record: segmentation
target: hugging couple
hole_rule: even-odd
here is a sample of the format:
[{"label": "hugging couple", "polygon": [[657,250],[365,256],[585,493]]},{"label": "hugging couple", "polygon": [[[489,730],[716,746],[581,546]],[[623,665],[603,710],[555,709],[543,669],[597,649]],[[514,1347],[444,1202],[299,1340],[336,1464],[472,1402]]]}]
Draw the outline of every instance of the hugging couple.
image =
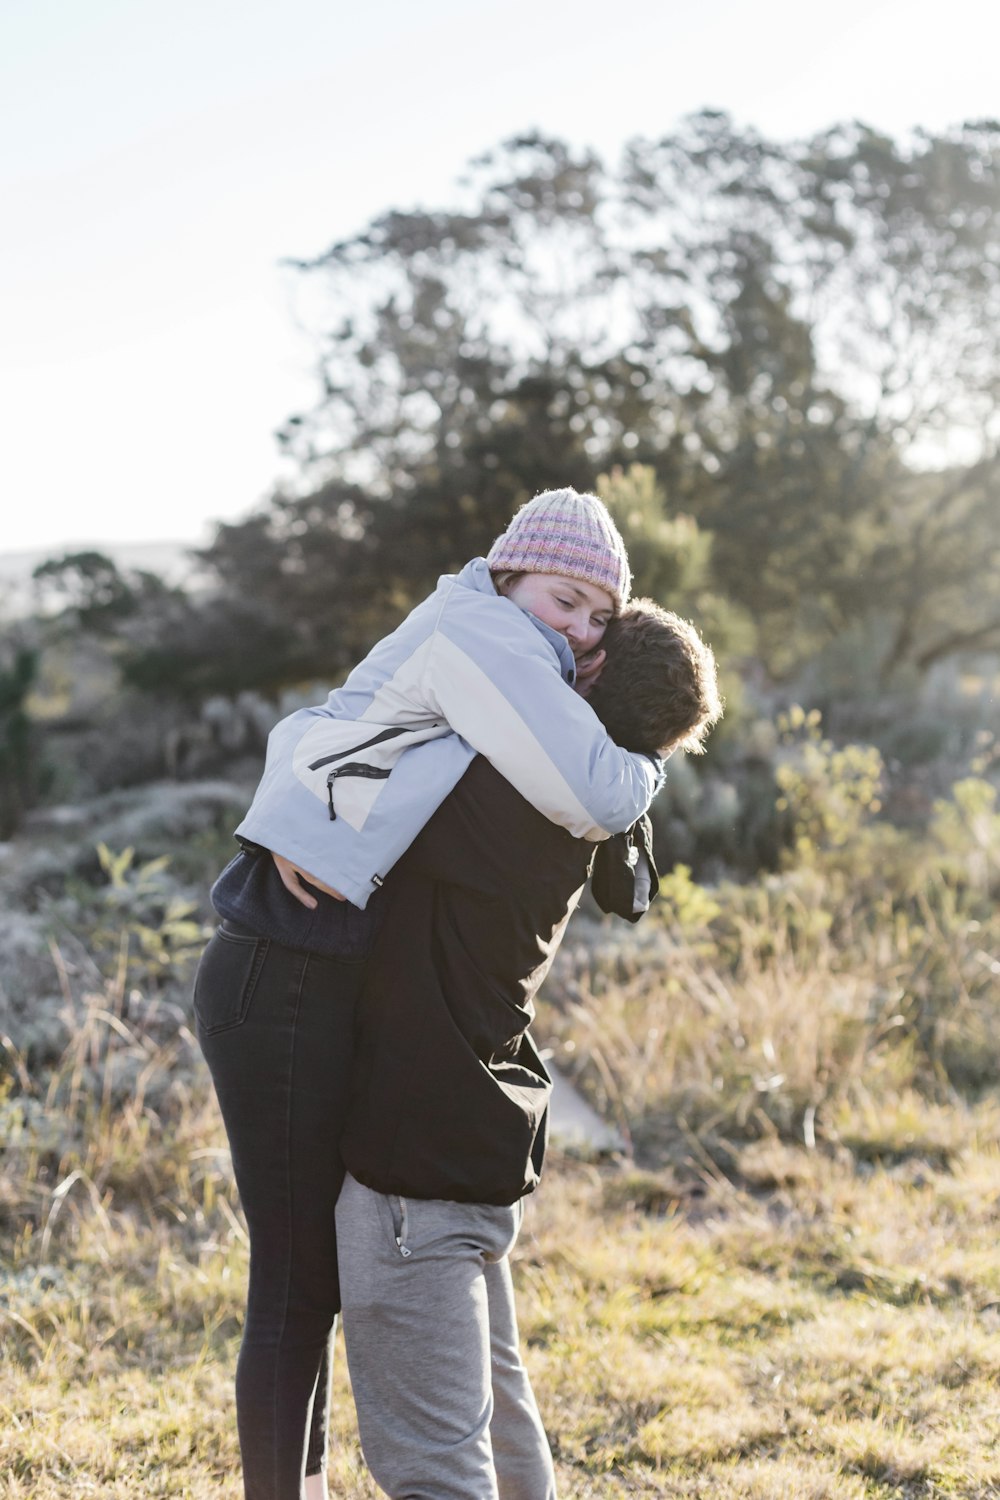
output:
[{"label": "hugging couple", "polygon": [[588,878],[602,908],[637,921],[657,889],[646,811],[674,748],[696,753],[721,712],[713,654],[692,625],[647,600],[629,603],[630,571],[623,541],[599,498],[566,488],[542,493],[521,508],[487,554],[450,576],[357,666],[324,704],[293,713],[271,731],[263,779],[236,836],[241,849],[212,887],[221,922],[198,967],[194,1000],[198,1034],[218,1094],[251,1243],[248,1303],[235,1387],[246,1500],[324,1500],[331,1341],[340,1312],[364,1458],[380,1488],[401,1500],[547,1500],[557,1494],[550,1448],[519,1350],[509,1257],[543,1162],[550,1081],[529,1032],[534,999]]}]

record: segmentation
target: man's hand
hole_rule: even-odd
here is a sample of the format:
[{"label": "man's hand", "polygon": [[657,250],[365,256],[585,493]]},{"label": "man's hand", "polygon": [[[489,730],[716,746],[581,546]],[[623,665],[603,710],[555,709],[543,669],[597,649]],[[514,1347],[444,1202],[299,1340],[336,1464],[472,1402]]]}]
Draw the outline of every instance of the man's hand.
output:
[{"label": "man's hand", "polygon": [[294,898],[309,909],[315,909],[318,904],[314,896],[303,887],[301,879],[339,901],[346,899],[341,893],[326,885],[316,877],[279,854],[271,851],[271,856],[277,868],[282,883]]},{"label": "man's hand", "polygon": [[606,651],[598,647],[577,659],[576,664],[577,673],[574,688],[577,693],[586,698],[599,677],[606,661]]}]

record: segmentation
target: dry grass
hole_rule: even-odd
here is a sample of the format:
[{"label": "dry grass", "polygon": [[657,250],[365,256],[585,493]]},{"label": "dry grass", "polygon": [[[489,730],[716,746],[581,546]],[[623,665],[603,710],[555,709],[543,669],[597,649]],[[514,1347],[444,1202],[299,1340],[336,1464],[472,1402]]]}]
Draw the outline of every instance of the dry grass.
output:
[{"label": "dry grass", "polygon": [[[522,1325],[543,1410],[549,1415],[565,1494],[990,1496],[1000,1493],[1000,1271],[995,1251],[1000,1157],[971,1155],[940,1200],[934,1175],[917,1185],[881,1169],[861,1177],[835,1163],[810,1172],[793,1189],[750,1194],[720,1182],[692,1209],[657,1217],[607,1204],[610,1179],[602,1173],[562,1172],[540,1196],[521,1247]],[[951,1194],[956,1188],[973,1210],[959,1220]],[[950,1221],[947,1257],[937,1258]]]},{"label": "dry grass", "polygon": [[[563,1497],[744,1496],[845,1500],[863,1496],[984,1497],[1000,1493],[1000,1264],[995,1248],[1000,1202],[1000,1152],[970,1144],[948,1168],[878,1167],[772,1142],[746,1146],[731,1179],[718,1172],[694,1191],[675,1189],[673,1176],[559,1160],[530,1210],[516,1260],[522,1331],[537,1392],[552,1438]],[[237,1495],[240,1487],[230,1385],[240,1330],[247,1252],[219,1131],[191,1057],[192,1086],[168,1133],[174,1170],[162,1191],[116,1209],[113,1194],[82,1173],[59,1198],[60,1214],[26,1223],[12,1245],[2,1305],[0,1497]],[[377,1494],[361,1464],[342,1360],[335,1377],[332,1493],[363,1497]],[[103,1142],[110,1158],[123,1150],[137,1123],[120,1115]]]},{"label": "dry grass", "polygon": [[[545,1025],[561,1062],[636,1142],[636,1164],[552,1161],[515,1255],[526,1357],[553,1442],[563,1500],[656,1496],[754,1500],[983,1500],[1000,1495],[1000,1003],[995,839],[970,876],[934,873],[920,849],[814,862],[791,874],[709,896],[675,877],[663,919],[621,937],[580,926],[554,975]],[[242,1316],[247,1248],[220,1124],[188,1021],[173,942],[187,941],[183,912],[170,943],[146,908],[128,943],[109,944],[105,974],[61,961],[63,1052],[49,1040],[23,1055],[5,1038],[0,1093],[0,1500],[240,1495],[232,1384]],[[343,1359],[335,1371],[331,1492],[364,1500],[377,1494],[360,1460]],[[127,901],[129,871],[122,867],[116,900]]]}]

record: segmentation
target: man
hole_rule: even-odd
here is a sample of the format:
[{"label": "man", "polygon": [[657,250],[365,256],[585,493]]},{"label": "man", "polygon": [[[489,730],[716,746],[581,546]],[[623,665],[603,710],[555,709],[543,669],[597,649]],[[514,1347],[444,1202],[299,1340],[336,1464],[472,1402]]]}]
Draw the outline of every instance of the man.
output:
[{"label": "man", "polygon": [[[336,1213],[346,1347],[363,1448],[374,1477],[390,1496],[453,1500],[500,1495],[501,1500],[539,1500],[555,1494],[551,1455],[519,1350],[508,1257],[520,1226],[524,1196],[536,1186],[541,1168],[550,1082],[529,1034],[534,1001],[595,859],[594,848],[536,812],[485,759],[478,758],[422,831],[393,874],[384,924],[367,969],[357,1025],[352,1094],[341,1152],[348,1174]],[[639,601],[608,629],[607,663],[588,700],[616,742],[638,753],[666,755],[678,747],[696,752],[721,713],[713,656],[692,626],[648,601]],[[654,876],[646,824],[630,835],[598,846],[596,878],[608,907],[633,918],[646,907]]]}]

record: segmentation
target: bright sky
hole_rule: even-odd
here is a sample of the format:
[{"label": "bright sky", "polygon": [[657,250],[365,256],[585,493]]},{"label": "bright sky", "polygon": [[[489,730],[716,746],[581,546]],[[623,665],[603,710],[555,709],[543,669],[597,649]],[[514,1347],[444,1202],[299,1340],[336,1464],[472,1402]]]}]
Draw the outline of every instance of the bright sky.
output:
[{"label": "bright sky", "polygon": [[211,519],[234,518],[259,502],[282,472],[273,431],[314,395],[309,342],[293,325],[288,274],[278,269],[280,257],[314,255],[385,208],[444,203],[467,158],[534,125],[613,156],[630,135],[662,135],[685,113],[709,105],[784,139],[855,117],[893,133],[1000,114],[1000,5],[977,0],[844,0],[819,6],[790,0],[507,0],[51,0],[7,0],[0,10],[0,479],[0,551],[126,541],[206,539]]}]

